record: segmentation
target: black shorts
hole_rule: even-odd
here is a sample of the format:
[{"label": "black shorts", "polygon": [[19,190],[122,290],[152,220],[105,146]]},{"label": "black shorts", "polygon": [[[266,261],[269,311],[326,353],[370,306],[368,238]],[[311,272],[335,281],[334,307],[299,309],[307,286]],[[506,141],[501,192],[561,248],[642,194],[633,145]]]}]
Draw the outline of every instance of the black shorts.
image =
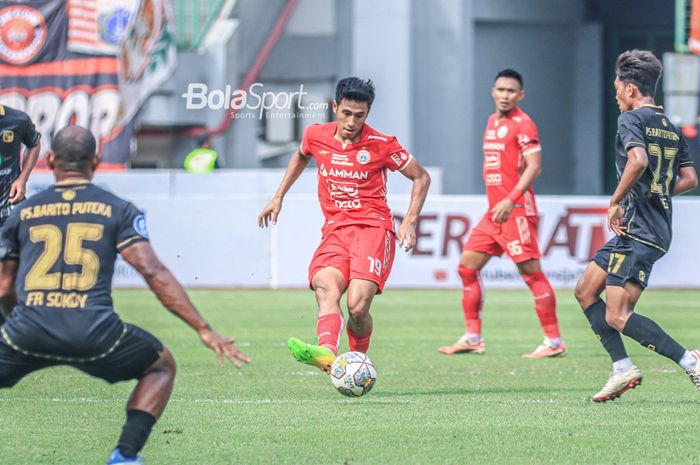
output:
[{"label": "black shorts", "polygon": [[134,379],[139,379],[151,365],[155,363],[163,349],[162,343],[155,337],[148,332],[134,325],[125,324],[123,336],[105,353],[90,359],[70,358],[48,354],[31,354],[11,345],[4,337],[0,337],[0,388],[12,387],[24,377],[32,372],[48,367],[65,365],[74,367],[90,375],[112,383]]},{"label": "black shorts", "polygon": [[660,249],[650,246],[624,236],[616,236],[604,245],[596,254],[592,260],[609,274],[606,279],[606,285],[623,287],[628,280],[645,290],[650,275],[655,262],[666,254]]}]

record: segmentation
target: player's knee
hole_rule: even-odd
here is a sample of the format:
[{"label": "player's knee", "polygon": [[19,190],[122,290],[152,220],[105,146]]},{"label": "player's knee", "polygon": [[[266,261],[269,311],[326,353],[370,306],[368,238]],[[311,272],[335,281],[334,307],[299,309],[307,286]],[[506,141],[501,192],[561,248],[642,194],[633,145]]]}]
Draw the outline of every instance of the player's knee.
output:
[{"label": "player's knee", "polygon": [[628,318],[624,315],[613,312],[607,311],[605,317],[607,325],[620,332],[622,332]]},{"label": "player's knee", "polygon": [[372,300],[372,296],[366,295],[356,295],[348,298],[348,312],[351,318],[355,319],[364,317],[369,314],[369,310]]},{"label": "player's knee", "polygon": [[584,309],[591,305],[587,303],[591,300],[591,293],[589,289],[588,290],[581,280],[579,280],[575,287],[574,294],[581,307]]},{"label": "player's knee", "polygon": [[341,296],[340,289],[334,284],[328,282],[324,280],[319,280],[314,282],[314,291],[318,300],[323,302],[334,301],[339,301]]},{"label": "player's knee", "polygon": [[165,347],[162,348],[164,349],[160,352],[158,360],[150,367],[146,374],[155,372],[164,376],[169,379],[174,380],[177,369],[175,360],[171,352]]},{"label": "player's knee", "polygon": [[464,284],[467,285],[478,281],[478,271],[476,270],[460,264],[458,268],[458,272]]}]

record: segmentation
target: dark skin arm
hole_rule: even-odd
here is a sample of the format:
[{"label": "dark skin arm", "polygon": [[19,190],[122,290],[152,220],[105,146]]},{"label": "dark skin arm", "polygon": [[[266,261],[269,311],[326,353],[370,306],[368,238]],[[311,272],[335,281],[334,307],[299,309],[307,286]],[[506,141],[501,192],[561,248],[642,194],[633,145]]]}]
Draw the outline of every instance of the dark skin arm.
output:
[{"label": "dark skin arm", "polygon": [[626,227],[621,224],[622,218],[624,211],[620,204],[629,193],[634,185],[639,179],[649,164],[648,155],[645,149],[641,147],[632,147],[627,151],[628,159],[619,183],[610,201],[610,205],[608,211],[608,228],[619,236],[624,234]]},{"label": "dark skin arm", "polygon": [[17,203],[24,199],[26,192],[26,185],[31,172],[37,163],[41,146],[40,142],[35,146],[28,149],[25,155],[21,172],[16,180],[12,184],[10,188],[9,198],[9,202],[13,204]]},{"label": "dark skin arm", "polygon": [[688,192],[696,188],[698,184],[698,179],[695,167],[693,166],[686,166],[680,168],[679,172],[679,176],[675,183],[672,195],[675,196]]},{"label": "dark skin arm", "polygon": [[139,242],[121,250],[122,257],[142,275],[151,289],[160,301],[167,309],[180,318],[197,332],[203,344],[216,352],[219,365],[223,367],[223,357],[228,358],[236,367],[241,368],[240,361],[248,363],[251,359],[235,347],[235,339],[223,337],[211,328],[193,305],[183,288],[173,275],[161,262],[148,242]]},{"label": "dark skin arm", "polygon": [[17,299],[15,291],[15,284],[19,263],[14,260],[4,260],[0,266],[0,311],[7,317],[17,303]]}]

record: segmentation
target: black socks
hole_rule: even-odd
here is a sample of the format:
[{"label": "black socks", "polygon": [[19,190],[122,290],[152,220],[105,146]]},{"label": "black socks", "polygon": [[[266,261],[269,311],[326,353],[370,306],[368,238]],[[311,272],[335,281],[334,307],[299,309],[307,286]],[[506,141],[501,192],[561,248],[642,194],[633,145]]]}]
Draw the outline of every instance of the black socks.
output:
[{"label": "black socks", "polygon": [[606,321],[606,304],[601,298],[583,311],[589,321],[593,331],[599,339],[606,350],[610,355],[613,362],[624,359],[628,357],[620,333],[615,329],[609,326]]},{"label": "black socks", "polygon": [[623,330],[623,334],[637,341],[643,346],[648,348],[672,360],[678,364],[685,353],[685,348],[683,347],[671,337],[654,321],[637,313],[633,313],[628,320]]},{"label": "black socks", "polygon": [[127,413],[127,420],[123,428],[117,447],[125,458],[135,457],[145,444],[150,434],[151,430],[157,419],[152,415],[144,411],[138,410],[129,410]]}]

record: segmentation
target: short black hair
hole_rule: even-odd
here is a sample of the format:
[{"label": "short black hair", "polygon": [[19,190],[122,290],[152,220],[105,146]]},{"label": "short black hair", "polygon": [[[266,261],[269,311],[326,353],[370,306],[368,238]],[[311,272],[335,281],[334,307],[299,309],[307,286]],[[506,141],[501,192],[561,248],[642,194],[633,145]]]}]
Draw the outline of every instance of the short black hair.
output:
[{"label": "short black hair", "polygon": [[335,100],[338,105],[344,99],[360,102],[367,102],[369,108],[371,107],[375,97],[375,86],[371,79],[364,80],[357,77],[347,77],[337,82]]},{"label": "short black hair", "polygon": [[51,148],[54,154],[54,162],[62,171],[75,171],[84,172],[88,170],[91,166],[96,153],[97,144],[95,138],[89,130],[80,126],[75,125],[63,128],[54,136]]},{"label": "short black hair", "polygon": [[660,61],[651,51],[634,49],[626,51],[619,55],[616,64],[616,75],[623,83],[635,85],[644,96],[654,96],[658,82],[661,76],[663,67]]},{"label": "short black hair", "polygon": [[511,78],[517,80],[522,90],[524,88],[522,75],[515,70],[508,68],[499,72],[495,77],[494,82],[501,77]]}]

